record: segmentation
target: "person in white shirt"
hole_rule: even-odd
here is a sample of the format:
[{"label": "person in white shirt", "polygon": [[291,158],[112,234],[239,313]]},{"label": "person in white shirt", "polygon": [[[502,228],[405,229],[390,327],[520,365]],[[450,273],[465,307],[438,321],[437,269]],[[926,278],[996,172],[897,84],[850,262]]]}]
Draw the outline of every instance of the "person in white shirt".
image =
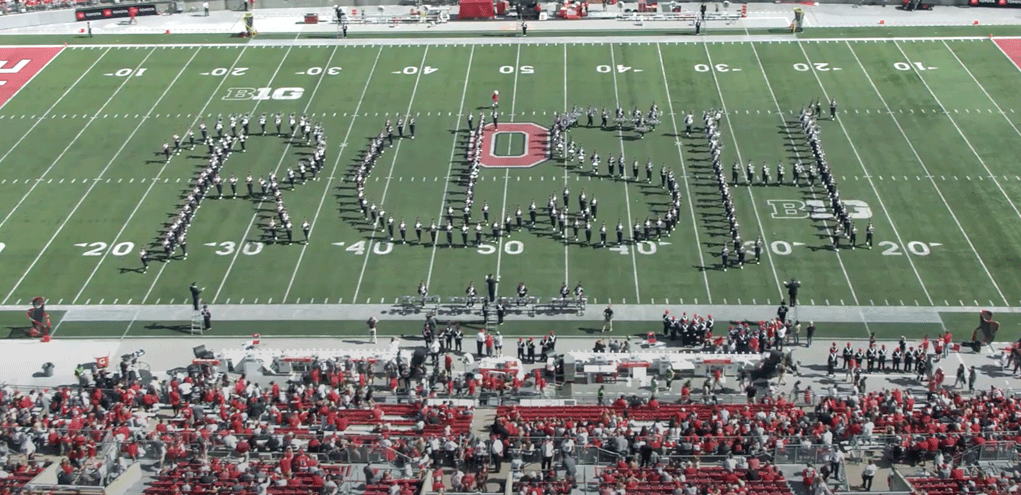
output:
[{"label": "person in white shirt", "polygon": [[486,334],[485,329],[480,329],[476,336],[477,349],[477,353],[481,358],[484,354],[483,353],[486,340]]},{"label": "person in white shirt", "polygon": [[571,436],[567,436],[561,444],[561,450],[565,456],[573,455],[574,451],[576,445],[574,440]]},{"label": "person in white shirt", "polygon": [[871,491],[872,484],[874,476],[878,471],[878,467],[873,460],[870,460],[868,464],[864,469],[862,473],[862,478],[863,484],[862,486],[864,491]]},{"label": "person in white shirt", "polygon": [[737,466],[737,461],[731,453],[724,461],[723,464],[724,469],[729,472],[734,472]]},{"label": "person in white shirt", "polygon": [[552,462],[555,450],[553,442],[551,437],[547,435],[543,443],[540,448],[541,458],[542,456],[541,465],[541,470],[545,472],[552,468]]},{"label": "person in white shirt", "polygon": [[497,473],[501,470],[504,453],[504,448],[503,441],[499,438],[494,438],[492,442],[490,451],[493,465],[495,470],[493,472]]}]

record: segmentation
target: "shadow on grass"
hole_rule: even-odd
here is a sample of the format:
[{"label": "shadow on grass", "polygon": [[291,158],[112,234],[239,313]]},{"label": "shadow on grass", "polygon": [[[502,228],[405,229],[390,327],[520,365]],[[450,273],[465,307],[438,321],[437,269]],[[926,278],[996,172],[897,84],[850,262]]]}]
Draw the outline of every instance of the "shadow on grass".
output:
[{"label": "shadow on grass", "polygon": [[148,330],[168,330],[182,334],[191,335],[191,328],[190,324],[165,324],[154,322],[143,327]]},{"label": "shadow on grass", "polygon": [[32,326],[26,326],[22,327],[20,326],[7,326],[8,334],[7,339],[36,339],[31,334]]}]

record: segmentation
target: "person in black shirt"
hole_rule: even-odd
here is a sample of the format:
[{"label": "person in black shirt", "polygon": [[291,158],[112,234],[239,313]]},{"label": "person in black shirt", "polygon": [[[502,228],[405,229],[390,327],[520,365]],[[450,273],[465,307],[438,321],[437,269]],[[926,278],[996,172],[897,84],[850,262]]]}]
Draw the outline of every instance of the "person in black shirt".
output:
[{"label": "person in black shirt", "polygon": [[603,311],[604,320],[604,324],[600,332],[604,332],[608,329],[612,332],[612,323],[614,312],[609,304]]},{"label": "person in black shirt", "polygon": [[200,308],[200,304],[199,296],[203,289],[198,288],[195,282],[193,282],[190,287],[190,292],[192,297],[193,303],[193,309],[198,312]]}]

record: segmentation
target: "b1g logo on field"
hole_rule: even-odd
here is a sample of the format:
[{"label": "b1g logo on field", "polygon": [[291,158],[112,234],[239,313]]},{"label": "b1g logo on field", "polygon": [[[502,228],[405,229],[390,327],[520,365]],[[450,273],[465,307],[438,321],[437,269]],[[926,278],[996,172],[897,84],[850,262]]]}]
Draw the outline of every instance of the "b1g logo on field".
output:
[{"label": "b1g logo on field", "polygon": [[549,137],[547,129],[535,123],[501,123],[497,129],[491,124],[487,125],[483,131],[481,147],[480,166],[488,168],[530,168],[547,160],[549,156]]},{"label": "b1g logo on field", "polygon": [[[775,219],[801,219],[806,218],[826,220],[834,218],[833,214],[827,210],[827,204],[821,200],[809,200],[777,199],[766,201],[772,207],[771,217]],[[872,215],[872,210],[866,202],[859,200],[844,200],[843,203],[847,210],[850,219],[870,219]]]},{"label": "b1g logo on field", "polygon": [[267,88],[228,88],[226,94],[222,99],[230,101],[243,100],[296,100],[301,98],[304,92],[304,88],[297,87]]}]

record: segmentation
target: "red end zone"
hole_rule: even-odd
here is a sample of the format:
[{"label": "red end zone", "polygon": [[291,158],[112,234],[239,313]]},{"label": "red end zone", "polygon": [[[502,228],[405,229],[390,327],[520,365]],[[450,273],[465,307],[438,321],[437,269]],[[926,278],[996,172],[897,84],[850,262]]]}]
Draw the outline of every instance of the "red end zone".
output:
[{"label": "red end zone", "polygon": [[1,47],[0,52],[0,109],[25,86],[51,61],[60,53],[63,47]]},{"label": "red end zone", "polygon": [[[549,138],[547,129],[535,123],[502,123],[496,130],[491,123],[483,129],[482,141],[480,149],[480,166],[490,168],[506,168],[510,167],[527,168],[537,165],[548,159],[549,151]],[[525,153],[520,156],[497,156],[492,152],[496,134],[505,133],[522,133],[526,135]]]},{"label": "red end zone", "polygon": [[1021,71],[1021,39],[1014,38],[1016,39],[994,39],[994,42],[1000,49],[1014,64]]}]

